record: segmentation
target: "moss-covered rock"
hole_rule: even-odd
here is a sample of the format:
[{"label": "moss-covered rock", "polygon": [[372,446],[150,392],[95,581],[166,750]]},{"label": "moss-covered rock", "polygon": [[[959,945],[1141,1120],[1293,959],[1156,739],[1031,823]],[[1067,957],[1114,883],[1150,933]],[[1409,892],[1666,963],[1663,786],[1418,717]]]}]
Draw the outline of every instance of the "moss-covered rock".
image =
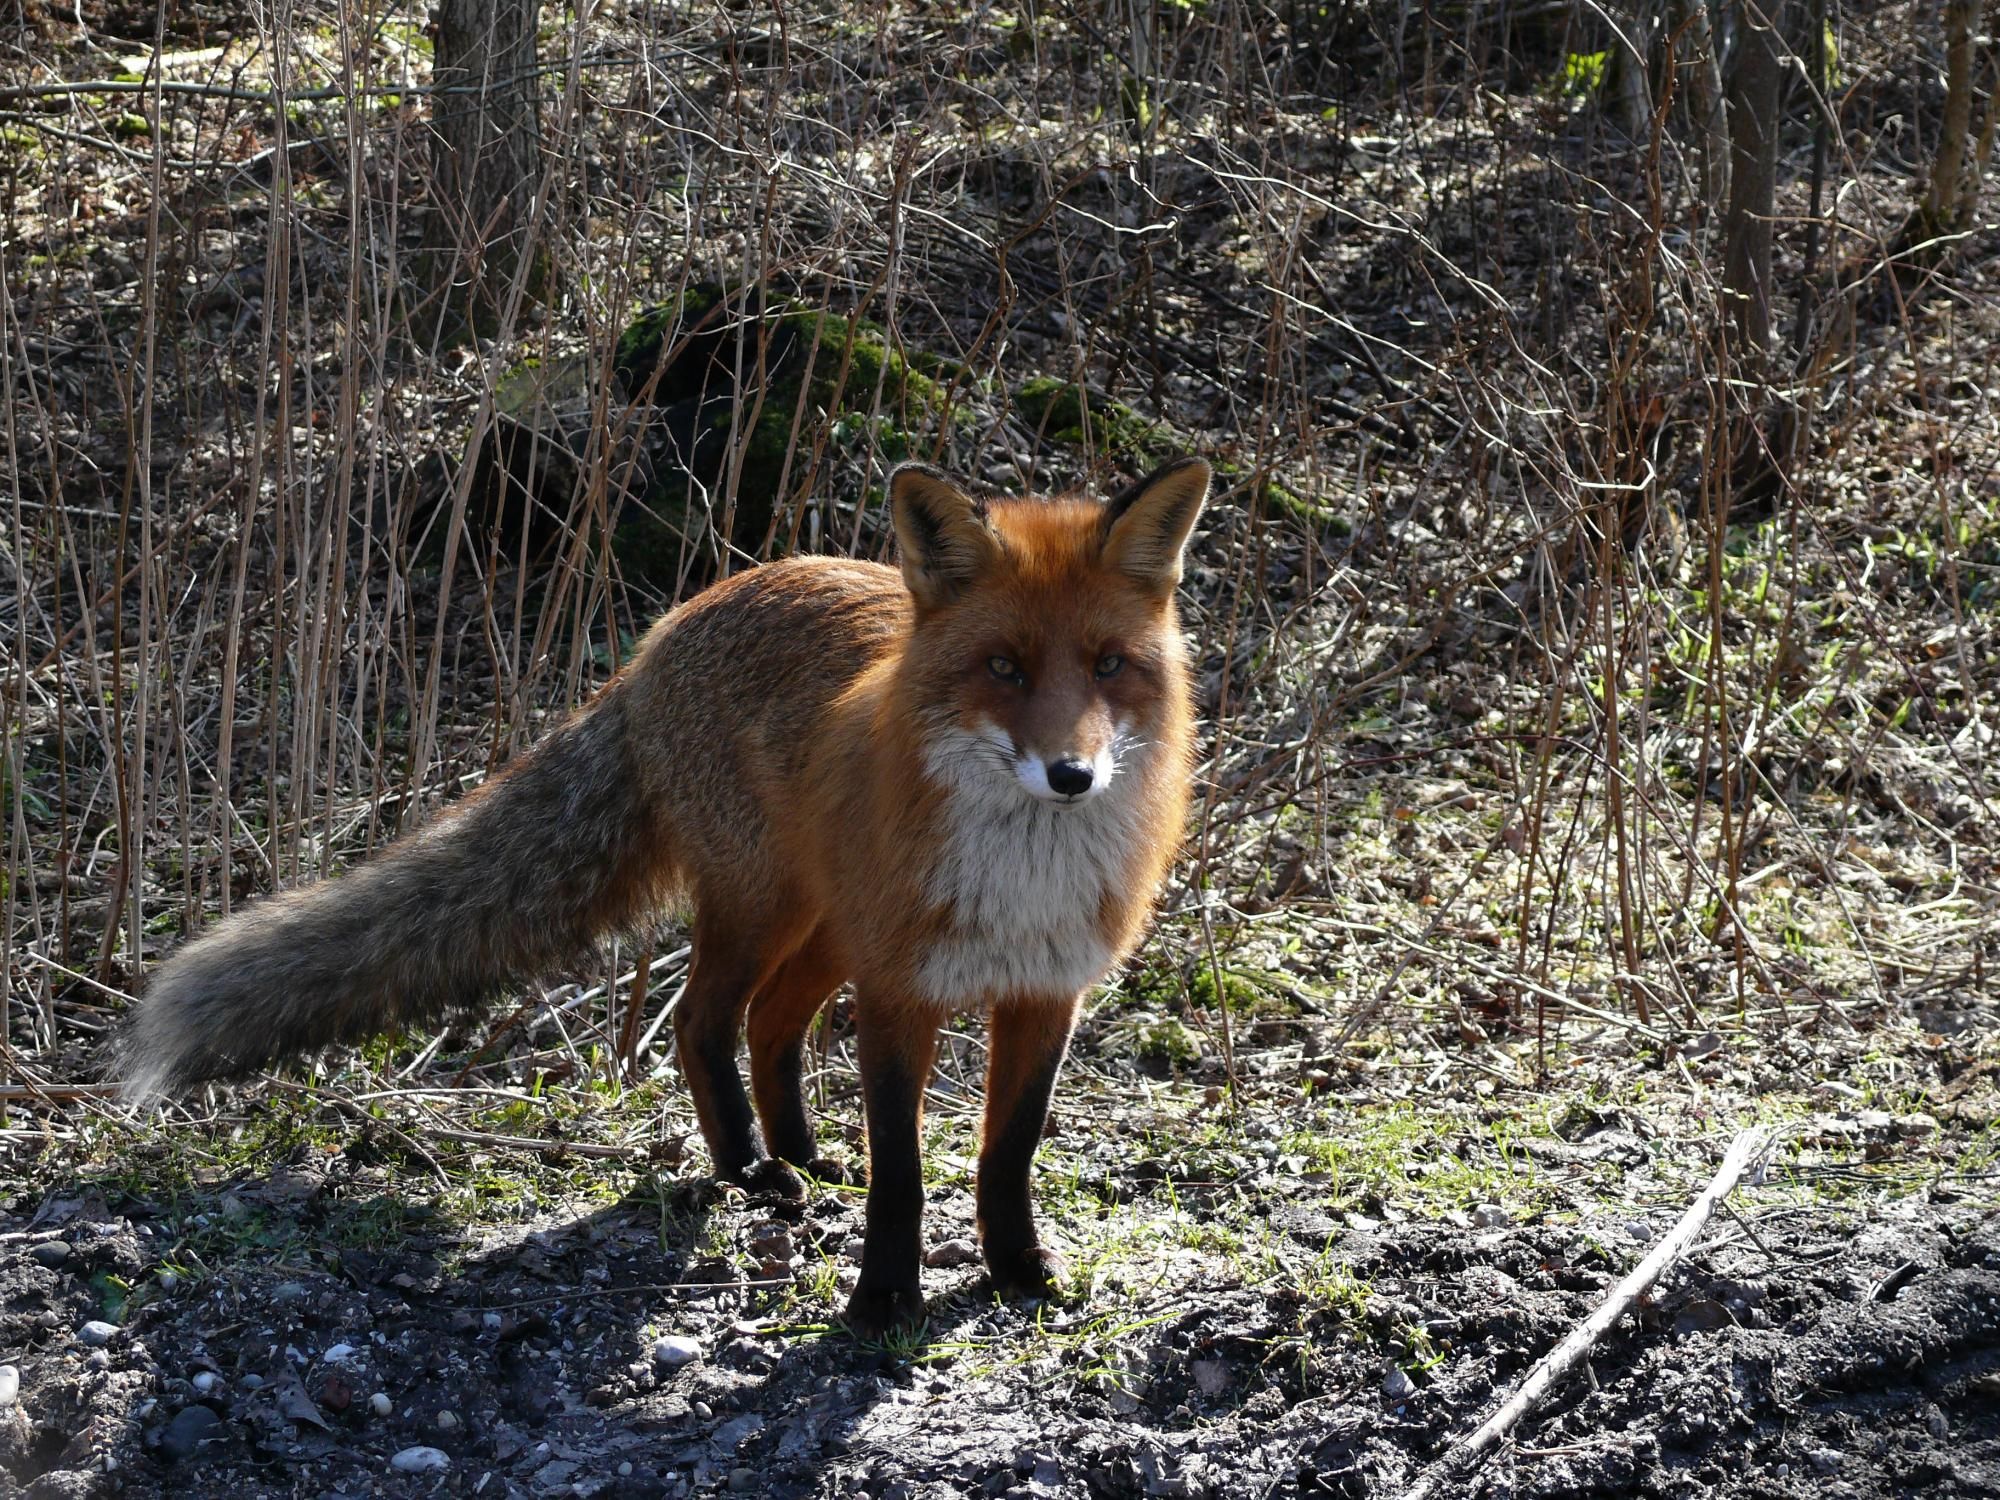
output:
[{"label": "moss-covered rock", "polygon": [[[1266,516],[1286,516],[1313,530],[1344,536],[1351,531],[1351,521],[1332,507],[1312,500],[1279,481],[1267,477],[1262,488],[1263,512]],[[1252,471],[1246,467],[1224,460],[1214,464],[1218,483],[1234,486],[1248,486]]]},{"label": "moss-covered rock", "polygon": [[818,439],[840,448],[872,436],[876,451],[889,462],[911,455],[947,420],[945,384],[960,371],[933,357],[904,357],[881,326],[802,305],[759,288],[740,294],[706,283],[639,314],[620,337],[614,368],[624,394],[651,407],[650,482],[613,539],[622,564],[654,575],[668,556],[677,568],[687,548],[712,549],[734,485],[729,541],[741,550],[760,551],[769,537],[784,541],[783,509],[802,500]]},{"label": "moss-covered rock", "polygon": [[[1182,455],[1200,451],[1200,446],[1163,421],[1149,420],[1131,408],[1085,386],[1049,377],[1038,377],[1021,384],[1013,394],[1018,413],[1047,441],[1078,448],[1144,469]],[[1266,515],[1285,515],[1315,529],[1344,530],[1347,522],[1334,509],[1309,499],[1274,479],[1265,479],[1262,496]],[[1252,471],[1229,460],[1210,457],[1219,488],[1246,486]]]},{"label": "moss-covered rock", "polygon": [[[582,482],[588,450],[593,385],[599,375],[598,363],[580,355],[549,359],[525,358],[505,372],[495,386],[491,425],[474,462],[465,515],[467,543],[475,553],[538,570],[550,565],[565,534],[564,519]],[[422,556],[441,561],[447,528],[439,524],[428,527]],[[450,510],[450,484],[441,483],[440,503]]]},{"label": "moss-covered rock", "polygon": [[1144,418],[1131,408],[1083,385],[1048,377],[1037,377],[1022,384],[1013,394],[1016,406],[1026,420],[1046,439],[1112,457],[1132,459],[1144,465],[1159,462],[1183,450],[1171,426]]},{"label": "moss-covered rock", "polygon": [[626,399],[645,399],[656,406],[702,394],[702,381],[728,334],[724,312],[725,290],[715,283],[696,283],[673,298],[640,311],[620,334],[614,353],[614,377]]},{"label": "moss-covered rock", "polygon": [[[963,367],[924,353],[904,353],[880,325],[819,309],[761,287],[731,290],[717,283],[698,283],[634,316],[618,337],[609,369],[616,395],[628,408],[612,412],[613,552],[626,576],[664,586],[708,571],[727,544],[752,555],[784,546],[792,533],[788,511],[803,502],[826,453],[870,451],[886,464],[931,453],[940,430],[963,415],[952,407],[952,390],[966,386]],[[594,421],[602,359],[579,355],[550,361],[522,360],[496,388],[495,422],[468,513],[477,547],[535,566],[547,564],[570,535],[567,526],[590,466],[605,464]],[[1046,442],[1074,447],[1137,472],[1197,448],[1173,428],[1082,384],[1043,376],[1013,390],[1014,409]],[[1320,528],[1340,525],[1337,514],[1270,480],[1264,490],[1265,510]],[[1215,464],[1222,483],[1240,488],[1248,473],[1223,459]]]},{"label": "moss-covered rock", "polygon": [[965,374],[962,367],[926,354],[904,354],[877,324],[812,308],[763,287],[733,290],[716,283],[698,283],[638,313],[620,333],[610,361],[613,451],[606,460],[595,413],[605,362],[592,356],[521,360],[496,386],[493,430],[479,457],[468,519],[475,547],[544,567],[571,533],[567,528],[590,466],[609,464],[613,493],[612,549],[627,576],[663,585],[679,580],[690,565],[698,576],[719,556],[725,519],[730,545],[753,553],[789,538],[785,508],[803,499],[823,452],[866,445],[888,463],[931,450],[931,439],[958,414],[948,412],[948,389]]}]

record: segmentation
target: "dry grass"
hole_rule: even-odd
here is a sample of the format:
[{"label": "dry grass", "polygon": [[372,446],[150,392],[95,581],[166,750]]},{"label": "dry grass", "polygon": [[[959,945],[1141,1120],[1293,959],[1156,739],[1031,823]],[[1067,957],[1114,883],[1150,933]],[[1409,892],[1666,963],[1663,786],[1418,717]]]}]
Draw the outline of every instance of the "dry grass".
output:
[{"label": "dry grass", "polygon": [[[1529,1088],[1570,1049],[1655,1063],[1713,1032],[1777,1039],[1922,1024],[1975,1005],[1995,938],[1991,762],[2000,545],[1992,366],[1999,315],[1990,220],[1939,267],[1885,278],[1870,260],[1907,210],[1936,120],[1933,7],[1896,0],[1843,17],[1826,183],[1813,220],[1810,126],[1785,137],[1780,282],[1808,381],[1761,376],[1727,348],[1715,241],[1679,96],[1629,140],[1576,77],[1604,46],[1593,7],[1536,7],[1510,27],[1376,7],[1069,5],[1025,23],[991,8],[549,11],[538,224],[550,297],[515,286],[495,336],[464,342],[426,260],[429,41],[408,9],[166,7],[157,37],[99,11],[0,24],[7,515],[0,574],[4,635],[4,1109],[56,1129],[147,960],[261,889],[338,869],[483,775],[607,675],[646,618],[712,573],[791,546],[879,554],[883,465],[910,452],[1013,487],[1103,482],[1166,446],[1208,452],[1229,474],[1188,589],[1210,742],[1191,854],[1159,938],[1113,1002],[1290,1085],[1375,1037]],[[807,307],[869,321],[936,382],[924,401],[858,335],[786,437],[770,494],[741,492],[767,412],[748,377],[716,483],[685,516],[673,565],[640,571],[606,539],[647,505],[645,456],[666,418],[611,379],[616,341],[636,310],[703,283],[767,283]],[[659,1066],[684,951],[670,934],[523,1002],[482,1078],[497,1084],[614,1072],[641,968],[640,1072]],[[531,496],[536,527],[481,525],[491,456],[512,419],[573,452]],[[421,1038],[366,1058],[358,1091],[468,1078],[474,1059]],[[1810,438],[1759,488],[1757,455],[1782,405],[1810,414]],[[1031,398],[1036,378],[1083,383],[1104,397],[1073,431]],[[768,327],[742,321],[724,361],[754,376]],[[762,536],[720,544],[743,507],[776,497]]]}]

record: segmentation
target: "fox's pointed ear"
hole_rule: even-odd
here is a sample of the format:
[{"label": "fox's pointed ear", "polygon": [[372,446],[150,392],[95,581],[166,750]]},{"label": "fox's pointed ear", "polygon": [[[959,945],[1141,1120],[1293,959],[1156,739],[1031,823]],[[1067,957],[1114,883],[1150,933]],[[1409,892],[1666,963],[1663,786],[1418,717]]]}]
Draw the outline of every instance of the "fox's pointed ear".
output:
[{"label": "fox's pointed ear", "polygon": [[1182,550],[1205,501],[1211,476],[1209,466],[1199,458],[1189,457],[1169,462],[1106,502],[1102,556],[1105,565],[1168,594],[1180,583]]},{"label": "fox's pointed ear", "polygon": [[898,539],[902,570],[909,590],[919,605],[928,608],[949,603],[1000,555],[1000,541],[987,520],[985,502],[963,491],[949,476],[924,464],[902,464],[890,474],[888,485],[894,528]]}]

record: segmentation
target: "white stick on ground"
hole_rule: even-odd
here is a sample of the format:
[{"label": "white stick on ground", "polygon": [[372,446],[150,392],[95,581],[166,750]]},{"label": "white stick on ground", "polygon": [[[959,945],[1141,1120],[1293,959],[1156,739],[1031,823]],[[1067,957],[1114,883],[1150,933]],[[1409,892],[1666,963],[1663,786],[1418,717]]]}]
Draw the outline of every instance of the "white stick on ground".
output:
[{"label": "white stick on ground", "polygon": [[1444,1482],[1455,1477],[1502,1437],[1551,1389],[1674,1263],[1700,1233],[1717,1205],[1734,1189],[1748,1168],[1765,1154],[1775,1133],[1772,1127],[1758,1125],[1736,1135],[1716,1173],[1672,1229],[1627,1276],[1618,1283],[1599,1306],[1538,1363],[1507,1400],[1469,1437],[1449,1448],[1403,1495],[1401,1500],[1428,1500]]}]

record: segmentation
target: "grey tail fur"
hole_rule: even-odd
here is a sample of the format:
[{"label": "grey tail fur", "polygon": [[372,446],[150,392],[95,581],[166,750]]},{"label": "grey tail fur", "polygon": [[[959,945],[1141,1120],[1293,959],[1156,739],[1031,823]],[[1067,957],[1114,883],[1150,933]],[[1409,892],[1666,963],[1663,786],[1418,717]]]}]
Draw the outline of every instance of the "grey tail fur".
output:
[{"label": "grey tail fur", "polygon": [[670,894],[672,871],[667,841],[646,807],[630,754],[625,694],[615,681],[586,712],[569,721],[512,768],[434,822],[343,876],[273,896],[232,917],[176,953],[157,972],[117,1050],[114,1067],[130,1095],[143,1099],[200,1081],[228,1077],[332,1044],[363,1040],[397,1025],[429,1023],[479,1009],[504,985],[528,978],[586,950],[596,938],[656,907]]}]

